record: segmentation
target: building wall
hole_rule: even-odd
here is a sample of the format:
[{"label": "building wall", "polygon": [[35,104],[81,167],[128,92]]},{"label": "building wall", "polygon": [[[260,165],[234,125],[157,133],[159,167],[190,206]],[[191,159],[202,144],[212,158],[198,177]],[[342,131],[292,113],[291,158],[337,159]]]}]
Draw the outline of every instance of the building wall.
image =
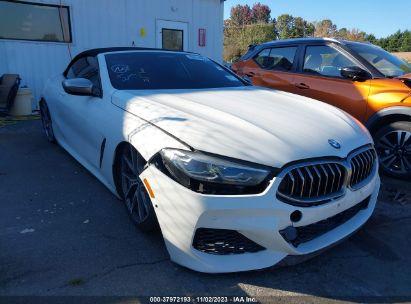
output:
[{"label": "building wall", "polygon": [[[63,0],[62,4],[70,7],[72,37],[73,41],[70,45],[65,43],[0,40],[0,75],[4,73],[19,73],[22,79],[22,85],[26,85],[32,89],[37,101],[46,79],[52,75],[62,72],[70,61],[70,50],[73,58],[77,53],[90,48],[120,46],[132,46],[133,42],[135,46],[156,47],[156,20],[161,19],[173,21],[187,22],[189,35],[189,51],[197,52],[218,61],[222,61],[223,35],[223,0]],[[206,47],[198,47],[198,28],[206,28]],[[60,4],[60,0],[28,0],[32,2],[38,2],[52,4]],[[140,35],[140,28],[145,28],[145,36]]]}]

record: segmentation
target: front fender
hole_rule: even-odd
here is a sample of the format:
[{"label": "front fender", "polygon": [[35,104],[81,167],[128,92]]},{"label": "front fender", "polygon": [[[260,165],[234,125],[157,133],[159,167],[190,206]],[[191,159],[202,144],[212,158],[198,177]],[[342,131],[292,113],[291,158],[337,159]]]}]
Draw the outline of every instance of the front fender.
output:
[{"label": "front fender", "polygon": [[[380,121],[386,117],[396,115],[401,115],[408,116],[410,120],[411,118],[411,107],[407,106],[394,106],[396,107],[391,107],[383,109],[375,113],[369,118],[365,124],[368,129],[371,130],[377,125],[379,121]],[[411,96],[406,99],[411,101]]]},{"label": "front fender", "polygon": [[163,148],[174,148],[178,149],[189,150],[189,147],[184,144],[160,129],[145,121],[142,125],[137,126],[128,133],[128,142],[130,142],[143,157],[147,161]]}]

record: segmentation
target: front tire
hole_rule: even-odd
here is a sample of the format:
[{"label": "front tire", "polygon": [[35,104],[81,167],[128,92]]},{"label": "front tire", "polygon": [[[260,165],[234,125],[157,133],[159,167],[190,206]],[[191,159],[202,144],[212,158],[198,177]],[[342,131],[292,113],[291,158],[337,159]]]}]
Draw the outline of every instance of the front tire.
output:
[{"label": "front tire", "polygon": [[388,124],[377,130],[374,136],[375,146],[379,157],[381,170],[386,174],[393,177],[405,179],[411,178],[411,122],[407,121],[399,121]]},{"label": "front tire", "polygon": [[145,232],[156,230],[158,228],[158,224],[154,209],[149,195],[142,181],[139,176],[144,169],[145,161],[143,157],[130,145],[124,145],[120,153],[119,162],[120,194],[128,211],[130,217],[135,225],[141,230]]},{"label": "front tire", "polygon": [[42,123],[43,131],[46,136],[47,140],[52,143],[56,143],[56,139],[54,135],[52,124],[51,116],[46,102],[43,98],[39,103],[40,109],[40,114]]}]

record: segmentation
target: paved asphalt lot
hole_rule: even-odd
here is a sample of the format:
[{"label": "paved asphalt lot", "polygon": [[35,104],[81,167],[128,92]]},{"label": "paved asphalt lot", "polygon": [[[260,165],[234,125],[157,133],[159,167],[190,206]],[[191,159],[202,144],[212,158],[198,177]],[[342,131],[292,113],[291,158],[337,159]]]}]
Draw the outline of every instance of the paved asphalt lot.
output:
[{"label": "paved asphalt lot", "polygon": [[[179,266],[170,261],[160,234],[145,235],[137,230],[129,220],[124,207],[104,186],[60,147],[48,143],[41,132],[40,121],[28,121],[0,128],[0,295],[109,295],[113,296],[194,295],[246,295],[260,297],[263,302],[267,301],[266,296],[310,296],[309,300],[351,300],[356,302],[381,301],[374,296],[394,296],[399,301],[411,301],[411,183],[383,179],[383,187],[376,212],[362,230],[348,240],[317,257],[296,266],[235,274],[213,275],[194,272]],[[293,301],[291,297],[283,302]]]}]

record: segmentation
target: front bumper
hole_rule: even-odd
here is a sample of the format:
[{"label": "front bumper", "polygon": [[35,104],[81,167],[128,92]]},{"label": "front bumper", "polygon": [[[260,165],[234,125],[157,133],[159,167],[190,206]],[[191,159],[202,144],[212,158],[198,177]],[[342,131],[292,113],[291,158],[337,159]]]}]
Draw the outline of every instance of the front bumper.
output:
[{"label": "front bumper", "polygon": [[[215,273],[233,272],[260,269],[275,265],[289,255],[307,255],[330,246],[351,234],[364,224],[371,215],[375,207],[380,184],[379,176],[375,170],[367,185],[355,191],[347,189],[344,196],[323,205],[310,207],[298,207],[287,204],[277,199],[276,194],[281,178],[274,178],[264,192],[256,195],[227,196],[215,195],[205,195],[194,192],[182,186],[161,172],[155,166],[151,165],[141,174],[140,178],[148,180],[155,195],[152,201],[170,257],[175,262],[191,269],[202,272]],[[209,228],[234,230],[267,249],[258,252],[226,255],[216,255],[202,252],[192,247],[195,231],[199,228]],[[309,225],[331,217],[342,212],[367,199],[368,197],[369,202],[366,208],[362,209],[346,222],[310,241],[303,243],[296,247],[286,241],[279,232],[290,225],[296,227]],[[292,223],[290,219],[291,213],[297,210],[301,211],[303,217],[296,223]]]}]

